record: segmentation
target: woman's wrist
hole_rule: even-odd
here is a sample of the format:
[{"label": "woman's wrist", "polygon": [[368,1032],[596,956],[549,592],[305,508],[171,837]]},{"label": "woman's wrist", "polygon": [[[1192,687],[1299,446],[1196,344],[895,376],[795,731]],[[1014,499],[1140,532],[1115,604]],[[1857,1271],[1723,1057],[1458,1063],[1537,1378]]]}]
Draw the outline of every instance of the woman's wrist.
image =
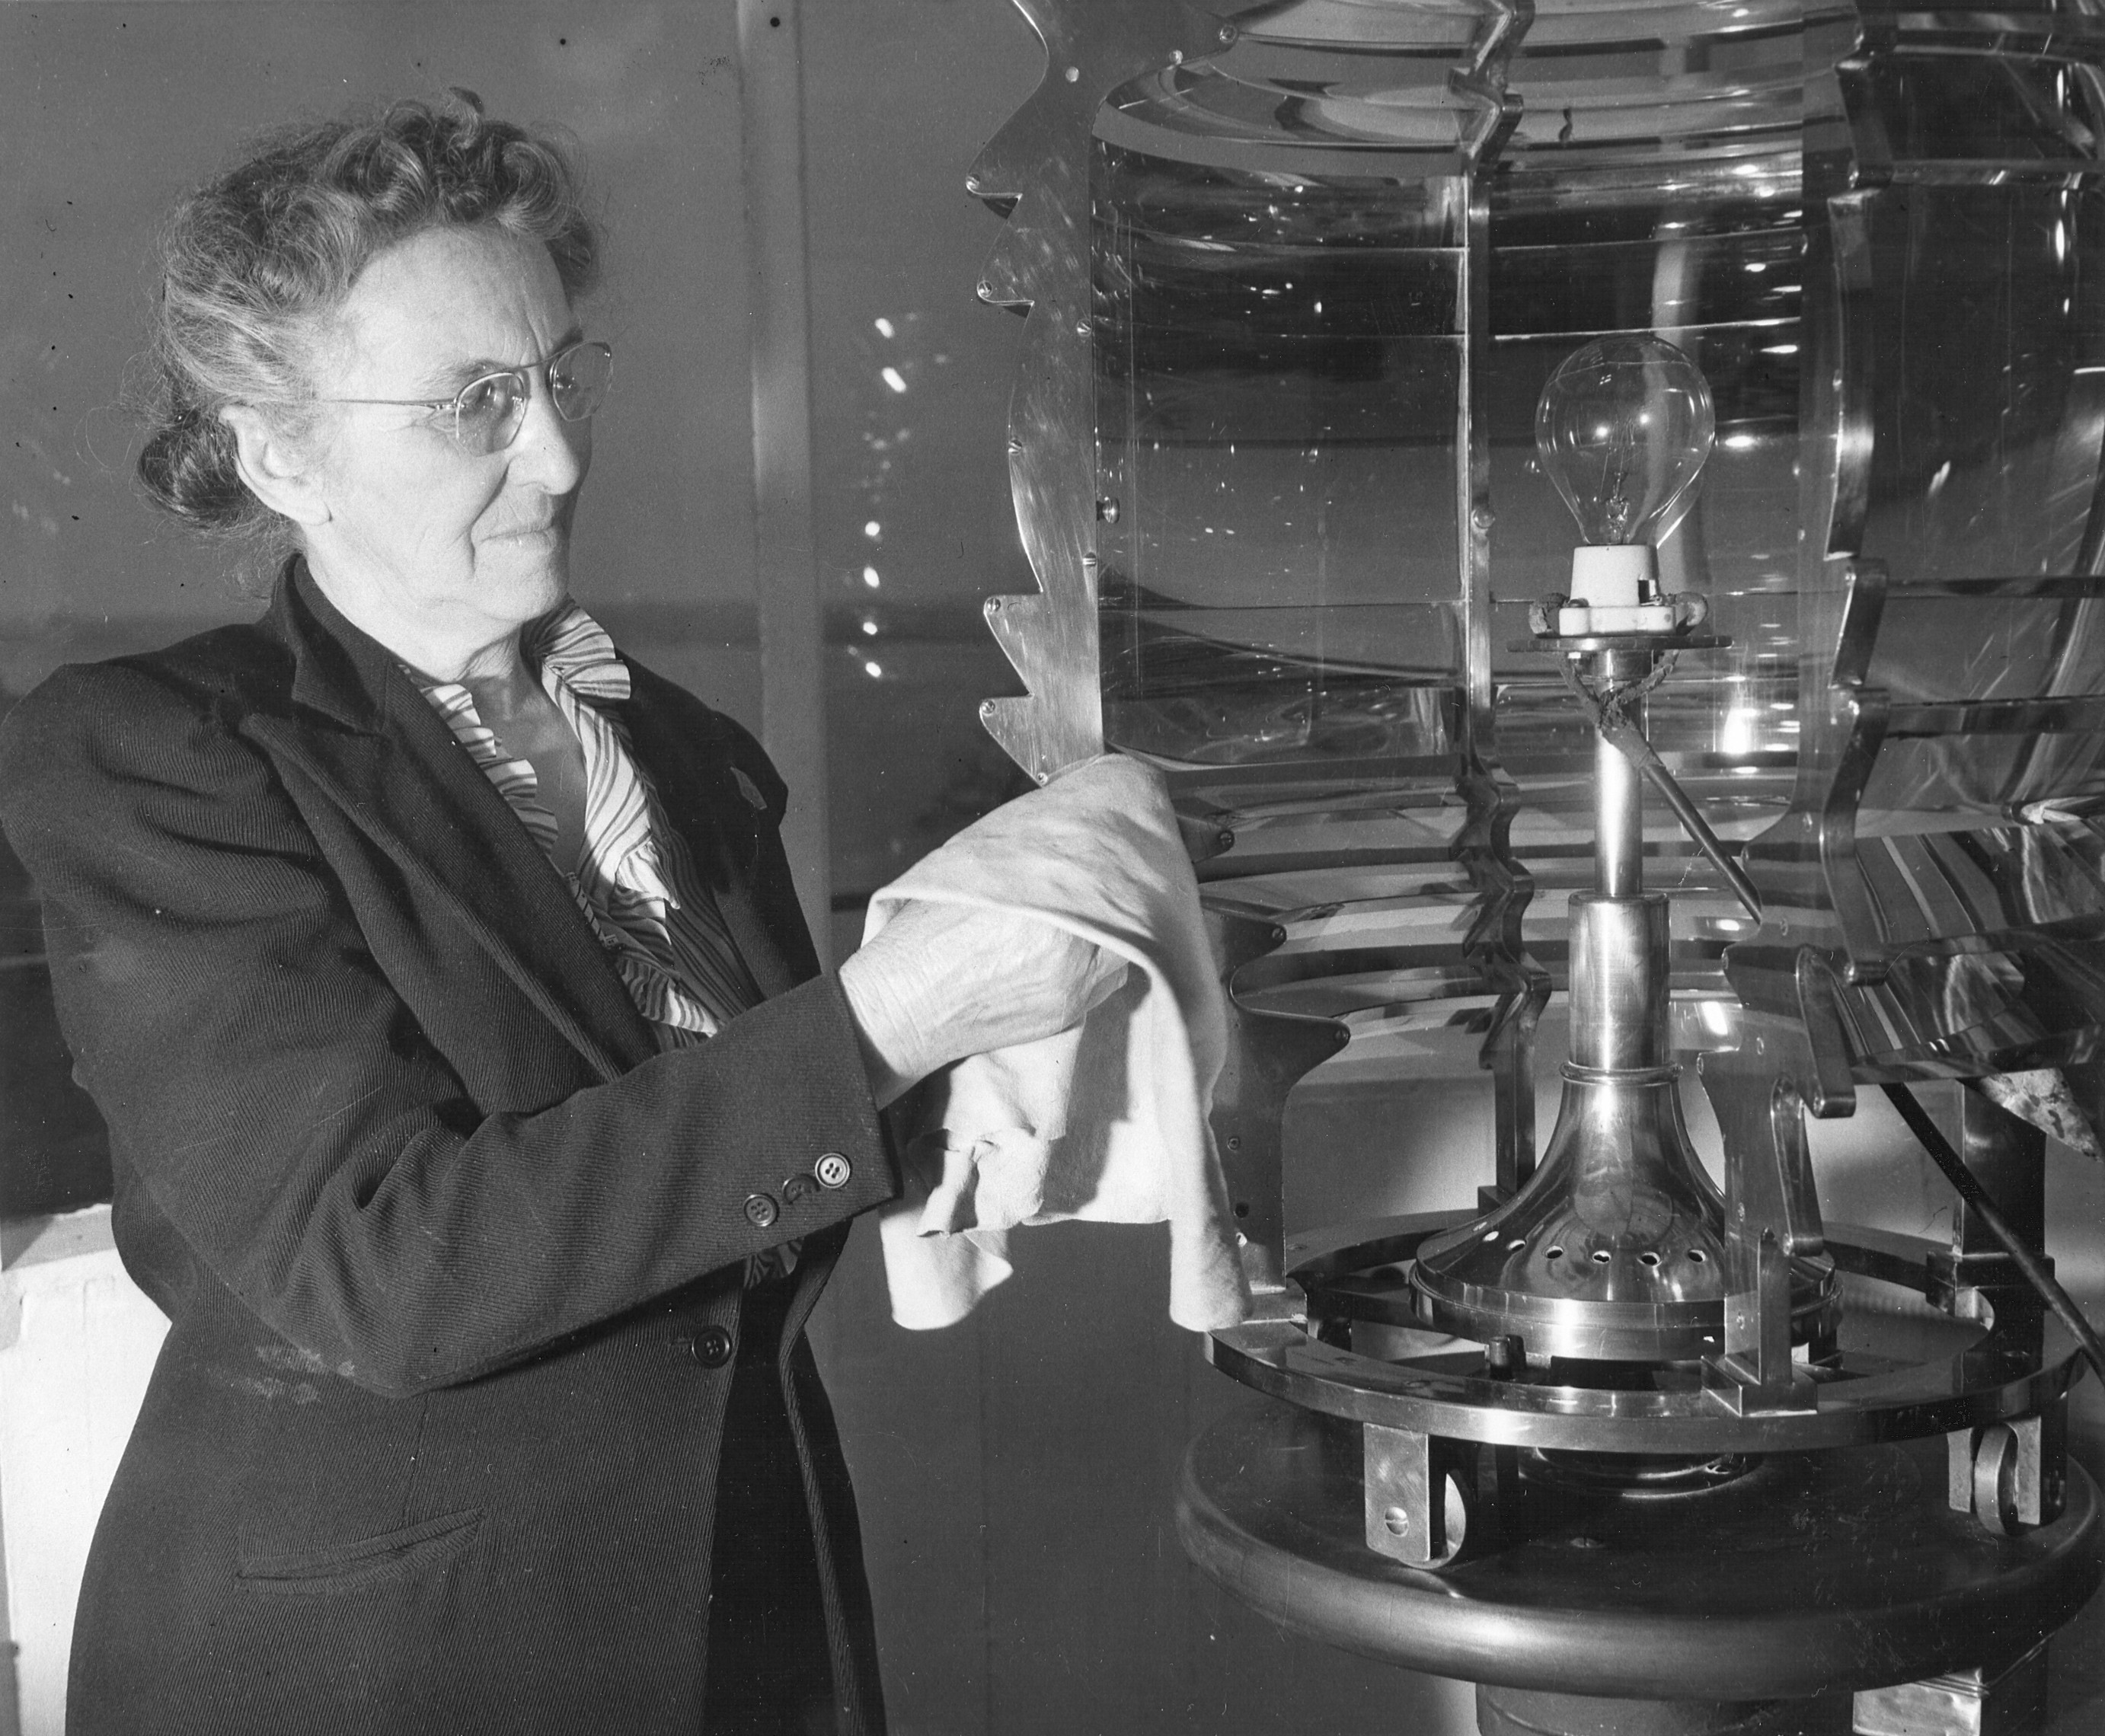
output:
[{"label": "woman's wrist", "polygon": [[874,1096],[879,1107],[885,1107],[941,1064],[929,1044],[931,1019],[911,993],[902,993],[896,962],[879,939],[843,962],[837,974],[854,1024]]}]

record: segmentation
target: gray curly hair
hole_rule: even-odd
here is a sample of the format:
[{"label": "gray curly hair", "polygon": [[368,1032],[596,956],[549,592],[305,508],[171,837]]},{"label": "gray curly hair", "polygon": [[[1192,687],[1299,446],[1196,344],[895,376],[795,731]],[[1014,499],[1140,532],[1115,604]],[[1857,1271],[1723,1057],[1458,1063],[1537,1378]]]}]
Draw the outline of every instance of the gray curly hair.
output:
[{"label": "gray curly hair", "polygon": [[564,150],[516,126],[485,118],[474,93],[455,89],[442,102],[398,101],[375,117],[297,126],[266,137],[248,158],[181,200],[160,239],[163,293],[151,338],[144,391],[145,436],[137,471],[151,498],[190,527],[282,548],[288,527],[240,482],[233,435],[219,413],[230,404],[270,404],[297,418],[315,335],[376,254],[429,228],[491,224],[544,244],[571,299],[587,294],[598,277],[600,235],[583,208],[579,172]]}]

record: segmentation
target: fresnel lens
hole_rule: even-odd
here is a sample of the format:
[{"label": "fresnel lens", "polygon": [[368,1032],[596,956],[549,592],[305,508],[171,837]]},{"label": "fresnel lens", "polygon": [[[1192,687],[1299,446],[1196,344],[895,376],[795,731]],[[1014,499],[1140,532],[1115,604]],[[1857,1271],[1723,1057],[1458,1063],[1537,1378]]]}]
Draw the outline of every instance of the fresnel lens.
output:
[{"label": "fresnel lens", "polygon": [[[1043,594],[990,600],[987,619],[1030,690],[981,707],[1003,746],[1041,778],[1109,745],[1162,766],[1186,826],[1236,1029],[1213,1119],[1257,1313],[1209,1342],[1213,1362],[1256,1394],[1193,1444],[1178,1497],[1180,1533],[1198,1564],[1282,1623],[1396,1663],[1477,1681],[1484,1733],[2021,1728],[2043,1694],[2045,1643],[2099,1583],[2098,1494],[2067,1449],[2067,1392],[2081,1363],[2044,1271],[2045,1169],[2094,1140],[2105,971],[2105,16],[2062,0],[2022,11],[1524,0],[1214,0],[1209,8],[1018,0],[1059,57],[975,169],[972,188],[1011,221],[980,292],[1030,312],[1010,425],[1015,503]],[[1975,1180],[1932,1239],[1912,1221],[1827,1222],[1822,1192],[1873,1212],[1945,1186],[1920,1161],[1948,1141]],[[1536,1075],[1562,1058],[1556,1122],[1537,1154]],[[1888,1091],[1911,1121],[1867,1113]]]}]

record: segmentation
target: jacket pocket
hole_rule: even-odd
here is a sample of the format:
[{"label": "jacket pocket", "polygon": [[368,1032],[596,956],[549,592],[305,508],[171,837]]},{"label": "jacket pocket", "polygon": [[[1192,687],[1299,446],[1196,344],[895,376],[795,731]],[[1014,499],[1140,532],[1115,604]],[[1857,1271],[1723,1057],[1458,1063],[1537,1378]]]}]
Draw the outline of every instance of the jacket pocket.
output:
[{"label": "jacket pocket", "polygon": [[477,1535],[485,1515],[480,1507],[440,1515],[405,1528],[315,1551],[278,1555],[244,1555],[237,1564],[235,1584],[267,1595],[304,1596],[341,1595],[389,1582],[415,1579],[435,1573],[464,1551]]}]

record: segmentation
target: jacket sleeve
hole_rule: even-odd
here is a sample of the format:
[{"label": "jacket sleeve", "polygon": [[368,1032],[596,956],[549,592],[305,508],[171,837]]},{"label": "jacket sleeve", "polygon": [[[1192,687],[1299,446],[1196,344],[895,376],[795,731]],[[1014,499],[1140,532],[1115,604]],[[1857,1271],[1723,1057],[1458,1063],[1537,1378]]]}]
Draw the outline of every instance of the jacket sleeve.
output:
[{"label": "jacket sleeve", "polygon": [[820,975],[740,1015],[705,1045],[661,1055],[530,1113],[484,1113],[378,967],[331,871],[267,759],[207,700],[123,664],[65,669],[18,706],[0,732],[0,819],[44,896],[55,994],[80,1078],[101,1108],[127,1166],[198,1259],[269,1327],[359,1384],[395,1395],[475,1377],[783,1239],[816,1231],[891,1198],[897,1185],[838,980]]}]

